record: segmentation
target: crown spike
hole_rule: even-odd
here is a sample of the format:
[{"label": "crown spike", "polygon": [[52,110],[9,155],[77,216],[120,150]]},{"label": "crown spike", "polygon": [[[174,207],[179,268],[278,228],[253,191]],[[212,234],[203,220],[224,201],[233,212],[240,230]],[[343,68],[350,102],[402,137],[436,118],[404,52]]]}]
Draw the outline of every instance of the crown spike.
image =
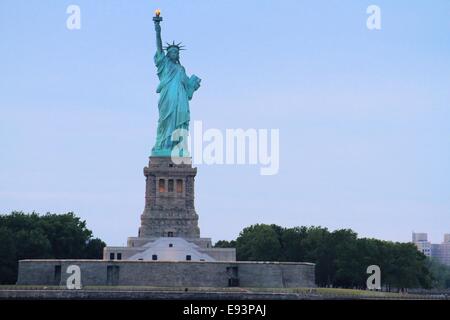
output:
[{"label": "crown spike", "polygon": [[163,47],[164,50],[168,50],[172,48],[175,48],[179,50],[180,51],[185,50],[187,50],[183,48],[186,46],[182,45],[182,42],[179,42],[177,45],[174,40],[171,44],[167,42],[166,41],[167,46]]}]

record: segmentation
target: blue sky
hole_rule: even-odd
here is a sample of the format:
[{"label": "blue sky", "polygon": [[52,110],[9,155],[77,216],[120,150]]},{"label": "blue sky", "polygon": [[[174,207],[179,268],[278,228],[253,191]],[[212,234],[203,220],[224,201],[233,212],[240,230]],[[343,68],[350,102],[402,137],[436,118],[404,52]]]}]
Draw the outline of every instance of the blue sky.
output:
[{"label": "blue sky", "polygon": [[[256,223],[275,223],[283,226],[320,225],[331,229],[352,228],[362,236],[409,242],[412,230],[428,232],[433,242],[442,242],[443,233],[450,233],[450,40],[450,2],[446,0],[422,1],[363,1],[173,0],[169,1],[81,0],[64,1],[34,0],[1,0],[0,10],[0,212],[7,213],[13,210],[62,212],[73,211],[87,221],[94,234],[112,245],[125,244],[127,236],[136,236],[144,203],[145,180],[142,172],[154,142],[157,118],[157,79],[153,62],[155,43],[152,18],[154,9],[161,8],[163,18],[163,41],[183,41],[188,50],[182,52],[181,61],[189,74],[194,73],[204,80],[191,105],[191,119],[203,121],[204,128],[273,128],[281,130],[280,173],[274,176],[260,176],[258,166],[199,166],[196,182],[196,204],[202,235],[214,240],[235,238],[243,227]],[[381,7],[382,30],[372,32],[366,28],[366,9],[371,3]],[[73,32],[66,28],[66,7],[75,3],[81,7],[82,28]]]}]

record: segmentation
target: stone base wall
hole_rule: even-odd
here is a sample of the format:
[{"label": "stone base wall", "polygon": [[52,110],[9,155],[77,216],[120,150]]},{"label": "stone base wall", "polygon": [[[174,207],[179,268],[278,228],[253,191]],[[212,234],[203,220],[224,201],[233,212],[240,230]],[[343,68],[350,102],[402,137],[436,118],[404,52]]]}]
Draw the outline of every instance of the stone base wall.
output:
[{"label": "stone base wall", "polygon": [[[149,166],[144,168],[144,174],[146,179],[145,207],[141,219],[141,226],[139,230],[139,237],[161,237],[168,236],[169,232],[173,237],[194,238],[200,238],[200,230],[198,226],[198,216],[195,210],[195,195],[194,186],[197,169],[192,167],[192,160],[189,158],[180,158],[177,160],[184,160],[183,164],[175,164],[170,157],[150,157]],[[181,181],[180,190],[177,185]]]},{"label": "stone base wall", "polygon": [[76,265],[80,267],[81,273],[81,282],[83,286],[144,286],[167,287],[229,287],[229,286],[278,288],[315,287],[315,265],[311,263],[256,262],[174,262],[152,261],[116,261],[90,260],[20,260],[19,265],[18,285],[58,285],[65,286],[67,279],[70,275],[66,272],[69,265]]}]

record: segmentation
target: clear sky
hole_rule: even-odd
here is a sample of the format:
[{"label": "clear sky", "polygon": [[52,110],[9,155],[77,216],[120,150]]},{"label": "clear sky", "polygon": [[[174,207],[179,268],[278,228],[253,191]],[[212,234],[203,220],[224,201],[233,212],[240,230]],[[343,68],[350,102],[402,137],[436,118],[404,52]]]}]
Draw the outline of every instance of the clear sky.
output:
[{"label": "clear sky", "polygon": [[[189,74],[194,73],[204,80],[191,105],[191,120],[202,120],[205,128],[272,128],[280,130],[280,172],[274,176],[260,176],[258,166],[199,166],[196,181],[196,204],[202,236],[219,239],[234,239],[242,228],[255,223],[275,223],[283,226],[320,225],[331,229],[352,228],[361,236],[409,242],[412,230],[428,232],[432,242],[441,242],[444,234],[450,230],[450,1],[376,0],[303,1],[295,0],[172,0],[168,1],[130,0],[0,0],[0,212],[8,213],[14,210],[61,213],[73,211],[87,221],[89,228],[110,245],[124,245],[128,236],[136,236],[144,203],[145,180],[143,174],[155,138],[157,119],[157,79],[153,62],[155,37],[152,19],[154,9],[161,8],[163,41],[183,41],[188,50],[182,52],[181,61]],[[71,3],[81,7],[81,30],[66,29],[66,9]],[[368,30],[366,9],[371,3],[381,7],[382,30]]]}]

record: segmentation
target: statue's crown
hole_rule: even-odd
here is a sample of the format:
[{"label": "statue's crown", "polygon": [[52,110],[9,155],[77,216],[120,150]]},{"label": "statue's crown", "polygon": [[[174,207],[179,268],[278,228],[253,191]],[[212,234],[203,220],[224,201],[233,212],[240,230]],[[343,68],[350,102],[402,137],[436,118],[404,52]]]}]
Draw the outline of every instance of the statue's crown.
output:
[{"label": "statue's crown", "polygon": [[183,50],[185,50],[183,45],[181,45],[181,42],[177,44],[176,45],[174,41],[173,42],[172,44],[168,43],[167,44],[166,42],[167,46],[163,47],[163,49],[169,51],[171,49],[176,49],[180,51]]}]

